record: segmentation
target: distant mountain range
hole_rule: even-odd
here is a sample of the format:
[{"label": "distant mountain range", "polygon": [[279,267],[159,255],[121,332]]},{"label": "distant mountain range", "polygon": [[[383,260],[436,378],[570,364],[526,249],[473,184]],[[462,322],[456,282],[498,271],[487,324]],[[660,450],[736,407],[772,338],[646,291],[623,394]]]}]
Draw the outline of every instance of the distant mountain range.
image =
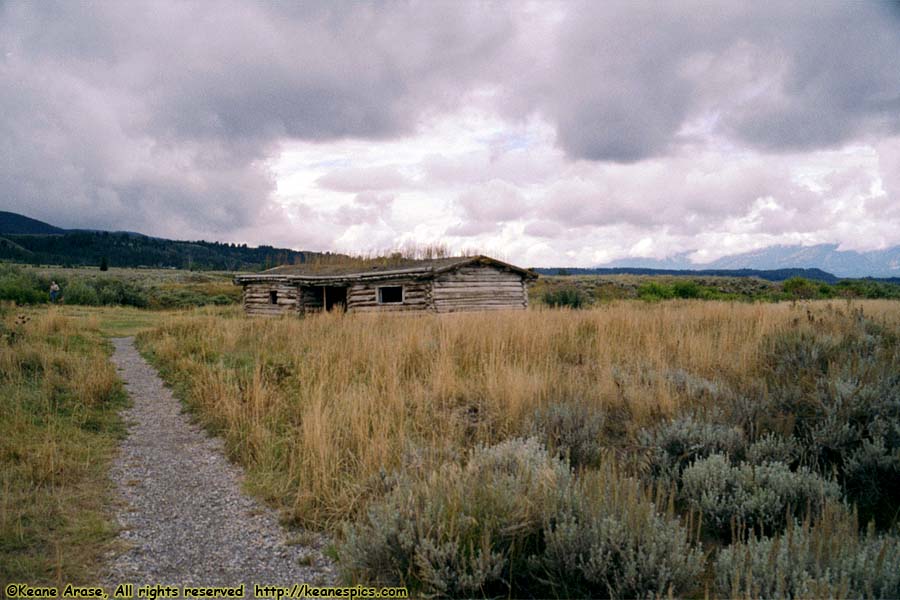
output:
[{"label": "distant mountain range", "polygon": [[[753,277],[776,282],[783,281],[793,277],[802,277],[808,279],[832,284],[838,282],[841,278],[820,269],[812,269],[794,268],[765,270],[757,269],[660,269],[637,267],[598,267],[596,268],[537,268],[533,270],[543,275],[620,275],[624,274],[657,276],[662,275],[705,277]],[[895,282],[900,283],[900,278]]]},{"label": "distant mountain range", "polygon": [[111,267],[153,267],[210,270],[254,271],[283,264],[302,263],[323,254],[268,246],[249,247],[245,244],[234,244],[214,242],[169,240],[126,231],[113,232],[98,230],[78,229],[68,230],[16,213],[0,211],[0,259],[24,263],[81,266],[98,266],[104,258]]},{"label": "distant mountain range", "polygon": [[838,244],[820,244],[811,246],[789,245],[777,245],[750,252],[726,256],[709,263],[693,263],[688,258],[691,252],[682,253],[666,259],[640,258],[622,259],[598,266],[598,268],[657,269],[670,270],[731,270],[744,269],[767,270],[790,269],[820,269],[837,277],[852,278],[868,277],[887,278],[900,278],[900,246],[879,250],[861,252],[849,250],[838,250]]}]

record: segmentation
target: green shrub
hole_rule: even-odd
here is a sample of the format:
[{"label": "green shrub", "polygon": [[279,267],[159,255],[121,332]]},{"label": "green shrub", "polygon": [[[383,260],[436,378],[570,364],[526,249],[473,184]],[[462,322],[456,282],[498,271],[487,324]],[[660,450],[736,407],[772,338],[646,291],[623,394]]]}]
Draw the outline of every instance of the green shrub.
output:
[{"label": "green shrub", "polygon": [[702,512],[704,524],[710,531],[720,535],[726,535],[735,524],[774,533],[784,525],[787,510],[799,515],[807,511],[817,515],[827,499],[840,499],[840,487],[835,483],[824,479],[804,468],[792,472],[783,462],[768,462],[755,466],[745,463],[733,466],[725,455],[716,454],[698,460],[684,470],[682,477],[681,498],[692,508]]},{"label": "green shrub", "polygon": [[372,504],[365,519],[347,527],[337,553],[346,578],[381,585],[407,585],[413,594],[458,597],[557,597],[561,595],[605,597],[645,597],[666,592],[683,593],[692,589],[696,575],[704,568],[703,554],[689,547],[686,530],[672,519],[659,514],[654,504],[645,498],[638,483],[606,469],[591,471],[578,483],[564,462],[550,455],[536,440],[515,439],[490,447],[480,447],[470,452],[466,465],[451,462],[422,479],[400,481],[382,500]]},{"label": "green shrub", "polygon": [[823,299],[827,299],[834,298],[837,294],[834,288],[830,285],[826,283],[820,283],[818,286],[818,298]]},{"label": "green shrub", "polygon": [[147,293],[129,282],[111,278],[99,278],[89,281],[93,288],[94,287],[97,292],[99,303],[105,305],[116,305],[133,306],[141,308],[148,306]]},{"label": "green shrub", "polygon": [[860,298],[876,299],[887,298],[900,298],[900,285],[890,283],[867,280],[840,280],[834,287],[835,294],[845,297],[851,298],[855,297]]},{"label": "green shrub", "polygon": [[545,291],[542,297],[542,301],[547,305],[553,307],[562,307],[576,309],[584,307],[588,304],[587,298],[583,292],[574,286],[570,286]]},{"label": "green shrub", "polygon": [[687,299],[697,298],[701,297],[702,288],[695,282],[690,280],[678,280],[672,286],[672,292],[675,297]]},{"label": "green shrub", "polygon": [[652,281],[640,285],[637,292],[640,299],[647,301],[655,301],[673,298],[675,294],[672,288],[663,284]]},{"label": "green shrub", "polygon": [[536,412],[533,419],[531,433],[543,442],[550,451],[567,460],[572,467],[594,466],[598,464],[601,458],[603,433],[606,421],[604,412],[589,407],[580,402],[561,402]]},{"label": "green shrub", "polygon": [[860,535],[855,517],[840,507],[829,504],[820,519],[813,523],[790,521],[785,532],[771,537],[752,535],[745,541],[734,544],[720,551],[715,562],[716,586],[721,597],[740,598],[900,598],[900,538],[875,535],[873,528]]},{"label": "green shrub", "polygon": [[95,306],[100,304],[100,299],[95,289],[84,281],[75,281],[62,290],[63,298],[67,304],[86,305]]},{"label": "green shrub", "polygon": [[809,299],[818,297],[819,293],[819,289],[818,284],[802,277],[793,277],[783,281],[782,288],[786,294],[793,298],[802,299]]},{"label": "green shrub", "polygon": [[21,305],[42,303],[48,301],[49,297],[47,292],[44,283],[31,273],[10,265],[0,265],[0,300],[11,301]]},{"label": "green shrub", "polygon": [[98,298],[98,303],[104,305],[116,305],[121,304],[121,297],[118,290],[112,286],[103,286],[96,290]]},{"label": "green shrub", "polygon": [[682,470],[691,463],[698,459],[719,453],[727,454],[735,459],[743,458],[746,445],[743,431],[735,427],[698,420],[691,416],[683,416],[664,423],[654,428],[641,430],[638,434],[638,443],[649,452],[650,475],[654,478],[669,482],[678,481]]}]

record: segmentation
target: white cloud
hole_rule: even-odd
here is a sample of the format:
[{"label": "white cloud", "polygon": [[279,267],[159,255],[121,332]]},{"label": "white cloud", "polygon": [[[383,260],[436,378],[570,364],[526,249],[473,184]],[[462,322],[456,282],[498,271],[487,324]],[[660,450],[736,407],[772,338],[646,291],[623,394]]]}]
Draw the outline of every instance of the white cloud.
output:
[{"label": "white cloud", "polygon": [[[456,249],[491,246],[515,262],[541,266],[562,265],[588,266],[627,256],[663,257],[692,250],[698,263],[776,243],[813,243],[839,241],[847,248],[867,249],[900,243],[900,215],[881,186],[897,186],[895,172],[885,162],[896,161],[898,145],[885,142],[877,147],[857,144],[844,149],[772,154],[744,149],[723,150],[722,140],[711,137],[671,156],[629,164],[571,161],[558,151],[545,123],[532,120],[528,126],[466,111],[448,115],[415,136],[375,145],[349,141],[287,145],[281,161],[273,162],[281,204],[308,203],[321,213],[320,227],[332,233],[328,249],[343,251],[373,250],[366,240],[385,242],[445,243]],[[321,175],[297,177],[296,172],[327,173],[333,163],[348,173],[377,173],[388,158],[394,161],[388,173],[404,173],[416,183],[387,195],[351,193],[359,186],[348,186],[343,192],[321,188]],[[510,131],[506,139],[529,139],[528,155],[544,158],[538,177],[528,169],[494,169],[495,165],[514,165],[522,151],[516,143],[498,144],[498,132]],[[437,155],[433,151],[445,138],[454,140]],[[290,245],[306,248],[305,240],[298,238]],[[895,209],[885,215],[887,204]]]},{"label": "white cloud", "polygon": [[399,170],[390,166],[383,166],[379,167],[343,167],[330,171],[316,180],[319,187],[340,192],[359,192],[387,190],[409,187],[411,183]]}]

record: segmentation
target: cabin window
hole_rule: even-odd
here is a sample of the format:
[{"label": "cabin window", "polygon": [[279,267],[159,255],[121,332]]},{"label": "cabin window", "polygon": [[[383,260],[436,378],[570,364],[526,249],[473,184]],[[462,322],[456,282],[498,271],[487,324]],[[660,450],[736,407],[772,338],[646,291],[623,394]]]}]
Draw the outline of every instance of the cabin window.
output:
[{"label": "cabin window", "polygon": [[269,292],[269,303],[274,305],[278,303],[278,298],[277,291],[273,290]]},{"label": "cabin window", "polygon": [[403,303],[403,286],[384,286],[378,288],[378,302],[381,304]]}]

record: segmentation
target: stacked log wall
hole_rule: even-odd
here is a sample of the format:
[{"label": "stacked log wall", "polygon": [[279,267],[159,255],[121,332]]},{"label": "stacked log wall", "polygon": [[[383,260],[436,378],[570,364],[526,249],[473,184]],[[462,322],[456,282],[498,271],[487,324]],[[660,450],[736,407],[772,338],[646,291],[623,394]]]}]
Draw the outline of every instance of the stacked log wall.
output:
[{"label": "stacked log wall", "polygon": [[437,275],[433,284],[433,294],[435,310],[440,313],[470,311],[525,309],[529,305],[524,279],[520,274],[490,265],[470,265]]},{"label": "stacked log wall", "polygon": [[[297,286],[287,282],[272,281],[270,282],[245,284],[243,290],[243,306],[246,313],[250,315],[265,316],[279,316],[287,314],[296,314],[299,310],[299,296]],[[275,291],[277,295],[275,304],[270,303],[270,291]]]},{"label": "stacked log wall", "polygon": [[314,286],[304,285],[299,287],[299,296],[300,300],[299,307],[299,312],[319,312],[323,310],[323,301],[321,288]]},{"label": "stacked log wall", "polygon": [[[347,311],[352,312],[397,312],[433,310],[432,296],[432,282],[428,280],[406,279],[391,280],[387,279],[376,282],[361,282],[351,285],[348,290],[347,301]],[[378,303],[377,288],[386,286],[403,286],[403,303]]]}]

